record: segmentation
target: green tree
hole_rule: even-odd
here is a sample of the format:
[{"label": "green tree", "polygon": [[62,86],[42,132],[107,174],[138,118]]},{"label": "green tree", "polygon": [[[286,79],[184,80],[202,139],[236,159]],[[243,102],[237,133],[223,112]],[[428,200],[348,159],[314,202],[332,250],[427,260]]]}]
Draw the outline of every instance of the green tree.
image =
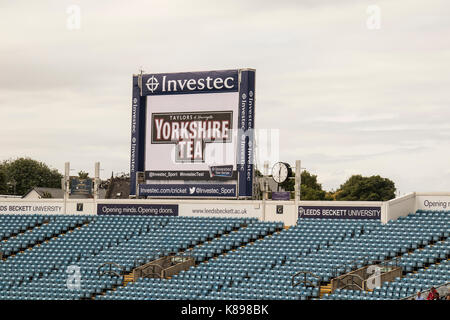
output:
[{"label": "green tree", "polygon": [[48,198],[46,199],[50,198],[53,198],[52,194],[50,192],[44,191],[46,192],[43,192],[42,198]]},{"label": "green tree", "polygon": [[56,169],[50,169],[45,163],[34,160],[30,158],[19,158],[17,159],[4,161],[1,165],[2,168],[6,178],[6,183],[15,186],[6,191],[9,194],[23,195],[33,187],[45,187],[60,188],[62,176]]},{"label": "green tree", "polygon": [[280,184],[280,186],[283,190],[288,191],[294,191],[295,189],[295,181],[294,176],[295,178],[295,173],[293,173],[292,176],[292,178],[287,179],[287,180]]},{"label": "green tree", "polygon": [[89,177],[89,173],[83,171],[79,171],[81,172],[78,172],[78,175],[80,179],[87,179]]},{"label": "green tree", "polygon": [[[322,189],[322,185],[317,181],[317,175],[312,174],[306,170],[301,171],[301,200],[325,200],[326,192]],[[285,190],[288,191],[295,191],[295,179],[289,179],[279,185]],[[293,173],[294,178],[296,173]]]},{"label": "green tree", "polygon": [[326,192],[322,189],[322,185],[317,181],[317,175],[314,175],[309,172],[305,170],[301,172],[301,193],[300,200],[325,200]]},{"label": "green tree", "polygon": [[333,191],[326,191],[325,198],[324,200],[329,201],[335,201],[336,199],[336,195],[335,191],[331,190]]},{"label": "green tree", "polygon": [[339,188],[334,195],[335,199],[343,201],[345,200],[350,201],[386,201],[394,198],[396,189],[395,184],[392,180],[376,175],[377,176],[364,177],[361,175],[353,175],[343,184]]},{"label": "green tree", "polygon": [[7,182],[6,175],[4,171],[3,166],[4,165],[0,164],[0,194],[7,194],[8,189],[7,186]]}]

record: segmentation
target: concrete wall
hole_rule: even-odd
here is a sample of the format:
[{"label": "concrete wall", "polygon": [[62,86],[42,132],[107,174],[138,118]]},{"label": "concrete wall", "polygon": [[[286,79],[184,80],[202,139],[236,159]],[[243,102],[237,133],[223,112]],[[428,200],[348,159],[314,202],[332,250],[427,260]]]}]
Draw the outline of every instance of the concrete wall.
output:
[{"label": "concrete wall", "polygon": [[287,226],[296,225],[298,216],[297,212],[297,208],[293,201],[266,201],[265,204],[264,221],[283,222]]},{"label": "concrete wall", "polygon": [[41,199],[37,200],[33,199],[0,199],[0,214],[64,214],[64,203],[62,199],[54,200],[56,199]]},{"label": "concrete wall", "polygon": [[193,201],[179,202],[179,212],[180,216],[198,216],[205,217],[209,216],[218,217],[253,217],[262,220],[263,214],[262,204],[261,201],[233,201],[219,200],[211,202],[211,201],[206,202],[201,200]]},{"label": "concrete wall", "polygon": [[[95,201],[92,199],[69,199],[67,200],[66,209],[66,214],[79,214],[83,215],[96,214],[97,210],[96,212],[97,207]],[[77,208],[78,204],[82,204],[82,208]]]},{"label": "concrete wall", "polygon": [[[96,207],[93,199],[73,199],[67,200],[66,205],[63,199],[0,199],[0,214],[65,214],[96,214]],[[77,204],[81,203],[83,204],[81,210],[77,210]]]},{"label": "concrete wall", "polygon": [[[97,214],[97,206],[102,204],[115,205],[173,205],[177,206],[179,216],[225,217],[240,217],[257,218],[263,221],[283,222],[287,226],[295,225],[298,218],[298,207],[294,201],[262,201],[212,200],[191,200],[157,199],[140,200],[134,199],[100,199],[96,201],[92,199],[68,199],[66,203],[61,199],[39,199],[35,200],[25,199],[2,199],[0,202],[0,213],[9,214],[31,214],[35,213],[44,214]],[[354,206],[368,206],[381,205],[381,203],[365,202],[341,202],[337,203],[328,201],[309,201],[307,202],[299,202],[299,205],[334,206],[339,205]]]},{"label": "concrete wall", "polygon": [[438,211],[450,210],[450,193],[446,193],[415,193],[416,197],[415,198],[415,210],[421,209],[428,210],[440,210]]},{"label": "concrete wall", "polygon": [[298,212],[299,207],[311,207],[331,210],[336,207],[362,208],[371,207],[381,208],[381,218],[382,224],[401,216],[405,216],[419,209],[440,210],[450,210],[450,193],[412,193],[386,202],[340,201],[301,201],[297,203],[293,200],[287,201],[256,200],[252,201],[236,200],[206,200],[150,199],[146,200],[132,199],[100,199],[96,201],[92,199],[68,199],[66,203],[61,199],[20,199],[12,198],[0,199],[0,214],[32,214],[36,213],[43,214],[97,214],[97,207],[102,204],[117,205],[171,205],[177,208],[177,214],[181,216],[226,217],[251,217],[266,221],[282,222],[288,226],[295,225],[299,216]]},{"label": "concrete wall", "polygon": [[396,220],[398,217],[405,216],[418,210],[436,210],[443,211],[450,210],[450,193],[443,192],[441,193],[420,193],[416,192],[388,201],[384,203],[385,209],[385,215],[382,219],[383,224],[391,220]]},{"label": "concrete wall", "polygon": [[384,209],[385,214],[382,218],[382,223],[386,223],[390,220],[395,220],[401,216],[405,216],[416,211],[416,197],[415,193],[411,193],[401,197],[390,200],[385,203],[385,211]]}]

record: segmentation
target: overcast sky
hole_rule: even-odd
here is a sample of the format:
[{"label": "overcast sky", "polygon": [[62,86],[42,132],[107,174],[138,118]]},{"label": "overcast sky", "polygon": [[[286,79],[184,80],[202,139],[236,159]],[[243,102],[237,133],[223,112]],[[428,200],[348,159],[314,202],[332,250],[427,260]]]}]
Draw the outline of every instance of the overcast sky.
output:
[{"label": "overcast sky", "polygon": [[[401,194],[414,191],[450,191],[450,2],[446,0],[378,0],[206,1],[38,1],[0,0],[0,160],[27,155],[63,172],[65,161],[70,161],[75,173],[81,170],[93,172],[94,162],[101,161],[103,179],[115,172],[129,172],[131,104],[131,78],[141,67],[147,72],[168,72],[230,69],[246,67],[256,68],[256,128],[280,130],[280,159],[289,162],[302,159],[302,166],[318,176],[325,189],[337,189],[351,174],[380,175],[393,179]],[[69,28],[73,15],[66,11],[71,4],[81,8],[80,29]],[[376,30],[376,15],[369,5],[376,5],[380,10],[380,28]]]}]

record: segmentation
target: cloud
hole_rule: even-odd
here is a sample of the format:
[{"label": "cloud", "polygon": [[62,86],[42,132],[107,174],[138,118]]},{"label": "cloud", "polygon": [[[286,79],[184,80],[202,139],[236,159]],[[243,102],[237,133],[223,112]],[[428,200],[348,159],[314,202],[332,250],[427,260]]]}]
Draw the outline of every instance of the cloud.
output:
[{"label": "cloud", "polygon": [[[169,1],[133,1],[126,4],[118,1],[76,1],[81,10],[81,30],[67,30],[67,8],[73,1],[8,1],[0,3],[0,36],[2,40],[0,55],[0,159],[26,155],[45,161],[62,171],[65,161],[70,161],[75,170],[93,171],[95,160],[103,164],[102,178],[109,177],[111,171],[129,171],[129,149],[131,110],[131,75],[141,67],[150,72],[168,72],[252,67],[257,69],[256,108],[256,126],[261,129],[272,128],[279,130],[280,159],[292,162],[300,158],[305,167],[317,174],[326,188],[337,188],[351,173],[378,174],[392,178],[402,192],[450,189],[450,179],[442,178],[448,167],[446,159],[450,158],[449,97],[450,75],[449,3],[443,0],[313,1]],[[381,30],[366,29],[367,6],[374,4],[381,8]]]}]

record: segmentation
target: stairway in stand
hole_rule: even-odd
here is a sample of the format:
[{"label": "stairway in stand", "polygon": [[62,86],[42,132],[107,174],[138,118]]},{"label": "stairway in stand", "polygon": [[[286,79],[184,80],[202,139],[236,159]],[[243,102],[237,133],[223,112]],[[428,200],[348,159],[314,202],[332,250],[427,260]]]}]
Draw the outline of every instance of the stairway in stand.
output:
[{"label": "stairway in stand", "polygon": [[134,277],[133,272],[131,272],[125,275],[124,276],[123,286],[125,287],[130,282],[134,282]]},{"label": "stairway in stand", "polygon": [[107,291],[111,290],[112,291],[116,291],[118,287],[126,287],[128,283],[133,282],[134,282],[134,278],[133,271],[129,273],[124,275],[124,279],[122,285],[115,286],[111,289],[106,289],[101,292],[102,293],[95,294],[95,293],[89,298],[92,300],[96,299],[97,296],[101,296],[105,295]]},{"label": "stairway in stand", "polygon": [[328,284],[323,286],[320,286],[320,298],[322,298],[324,294],[331,294],[332,289],[331,288],[331,283]]}]

